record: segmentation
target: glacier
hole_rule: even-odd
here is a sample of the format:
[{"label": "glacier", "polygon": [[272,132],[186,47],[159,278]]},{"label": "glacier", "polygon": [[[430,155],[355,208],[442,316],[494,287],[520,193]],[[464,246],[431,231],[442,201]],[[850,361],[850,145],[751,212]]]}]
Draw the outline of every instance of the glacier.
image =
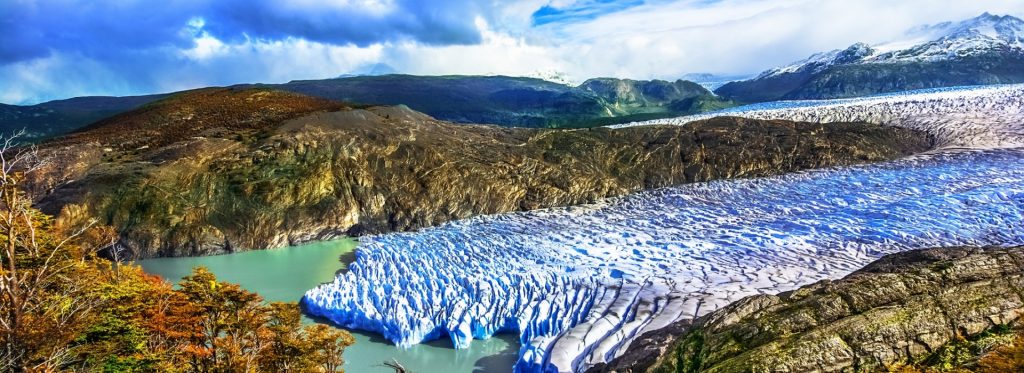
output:
[{"label": "glacier", "polygon": [[[888,163],[800,172],[768,178],[714,181],[646,191],[587,205],[478,217],[413,232],[361,237],[354,262],[333,280],[307,292],[301,300],[306,311],[344,327],[377,332],[401,347],[446,337],[458,348],[501,332],[518,333],[522,344],[516,372],[577,372],[620,355],[635,337],[679,320],[698,317],[748,295],[782,292],[825,279],[843,276],[886,254],[909,249],[935,246],[1024,244],[1024,146],[1022,104],[1024,86],[997,86],[923,91],[858,99],[773,104],[728,111],[728,115],[830,122],[860,120],[927,130],[944,148]],[[691,116],[629,125],[682,125],[702,116]]]},{"label": "glacier", "polygon": [[936,146],[941,148],[956,147],[1003,147],[1024,145],[1024,84],[1012,84],[928,89],[847,99],[781,101],[741,106],[711,113],[623,124],[611,127],[616,128],[650,125],[683,125],[690,122],[718,116],[735,116],[756,119],[779,119],[823,123],[848,122],[862,122],[901,127],[923,131],[935,136]]}]

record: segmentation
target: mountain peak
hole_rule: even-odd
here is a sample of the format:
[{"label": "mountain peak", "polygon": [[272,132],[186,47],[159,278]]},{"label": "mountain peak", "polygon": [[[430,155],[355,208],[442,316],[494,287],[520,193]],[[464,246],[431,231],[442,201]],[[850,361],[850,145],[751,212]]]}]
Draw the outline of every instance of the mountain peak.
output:
[{"label": "mountain peak", "polygon": [[871,45],[857,43],[846,48],[815,54],[804,60],[785,66],[768,70],[753,79],[727,84],[715,90],[720,96],[743,101],[768,101],[781,99],[830,98],[848,97],[903,90],[968,85],[1017,83],[1024,82],[1024,20],[1010,15],[995,15],[987,12],[978,16],[960,21],[919,26],[909,30],[898,39],[886,43]]},{"label": "mountain peak", "polygon": [[845,49],[815,54],[810,57],[787,66],[764,71],[758,78],[798,72],[817,73],[831,66],[859,63],[888,63],[938,61],[988,53],[995,50],[1014,49],[1024,52],[1024,20],[1010,15],[996,15],[986,12],[979,16],[958,22],[947,22],[916,27],[910,30],[901,39],[872,46],[865,43],[856,43]]},{"label": "mountain peak", "polygon": [[994,15],[987,12],[979,16],[959,22],[946,22],[934,25],[920,27],[910,30],[903,40],[877,45],[876,49],[883,52],[877,56],[872,57],[870,62],[888,63],[895,62],[907,62],[938,61],[984,54],[999,50],[1010,49],[1024,51],[1024,20],[1008,15]]},{"label": "mountain peak", "polygon": [[906,35],[911,38],[926,38],[936,41],[944,39],[962,39],[985,38],[1012,44],[1024,38],[1024,20],[1010,15],[996,15],[986,12],[979,16],[959,22],[946,22],[918,27],[909,31]]},{"label": "mountain peak", "polygon": [[838,49],[827,52],[817,53],[804,60],[799,61],[787,66],[773,69],[764,72],[756,78],[762,78],[789,73],[802,72],[818,72],[834,65],[855,63],[864,60],[872,55],[877,51],[865,43],[856,43],[845,49]]}]

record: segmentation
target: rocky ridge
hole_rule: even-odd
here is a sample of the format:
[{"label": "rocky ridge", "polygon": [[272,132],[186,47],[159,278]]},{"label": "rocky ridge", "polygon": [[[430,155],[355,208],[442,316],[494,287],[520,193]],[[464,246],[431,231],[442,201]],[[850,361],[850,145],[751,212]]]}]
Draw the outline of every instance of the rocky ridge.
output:
[{"label": "rocky ridge", "polygon": [[695,320],[685,320],[660,330],[650,332],[636,339],[625,354],[607,364],[591,368],[591,372],[646,372],[884,371],[915,363],[959,337],[973,337],[995,328],[1018,325],[1024,308],[1024,247],[953,247],[910,251],[886,256],[840,280],[827,280],[777,295],[757,295],[745,298]]}]

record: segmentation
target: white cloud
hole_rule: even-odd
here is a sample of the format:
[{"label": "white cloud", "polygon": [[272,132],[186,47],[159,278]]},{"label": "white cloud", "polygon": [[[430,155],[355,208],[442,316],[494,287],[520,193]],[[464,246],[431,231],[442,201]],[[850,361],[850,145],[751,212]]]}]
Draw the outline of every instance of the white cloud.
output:
[{"label": "white cloud", "polygon": [[593,20],[566,25],[555,25],[546,31],[555,38],[563,59],[579,73],[591,76],[605,75],[639,78],[673,78],[690,72],[708,72],[728,74],[753,73],[778,65],[801,59],[815,52],[846,47],[855,42],[879,43],[898,38],[905,30],[921,24],[970,18],[985,11],[1024,16],[1024,1],[909,0],[897,2],[886,0],[839,1],[835,0],[782,0],[778,1],[728,0],[713,2],[695,0],[651,4],[604,16]]},{"label": "white cloud", "polygon": [[[292,37],[275,40],[251,39],[222,41],[203,30],[207,23],[201,18],[190,19],[180,32],[194,42],[189,46],[165,45],[155,49],[134,51],[124,58],[136,58],[116,69],[92,56],[53,53],[48,57],[0,66],[6,88],[0,91],[1,102],[22,103],[81,95],[154,93],[206,86],[256,82],[275,83],[298,79],[330,78],[376,63],[386,63],[401,72],[416,74],[486,74],[525,75],[559,72],[576,81],[597,76],[674,79],[688,73],[750,74],[807,57],[814,52],[843,48],[855,42],[881,43],[898,38],[906,29],[923,24],[970,18],[986,12],[1024,16],[1024,1],[996,0],[967,2],[960,0],[862,0],[854,1],[832,0],[705,0],[657,1],[590,19],[581,19],[532,27],[530,15],[542,6],[571,7],[581,2],[569,0],[530,0],[504,3],[475,18],[475,24],[482,37],[480,44],[435,46],[412,41],[387,41],[366,46],[338,45]],[[337,0],[334,6],[365,6],[368,11],[387,12],[395,3],[389,0]],[[302,2],[295,6],[313,6]]]},{"label": "white cloud", "polygon": [[559,58],[557,50],[550,47],[530,44],[523,38],[518,38],[492,30],[485,20],[478,18],[476,24],[482,35],[482,42],[478,45],[430,47],[414,43],[406,43],[385,48],[383,59],[400,71],[413,74],[435,75],[450,74],[523,75],[528,75],[541,71],[561,71],[570,67]]}]

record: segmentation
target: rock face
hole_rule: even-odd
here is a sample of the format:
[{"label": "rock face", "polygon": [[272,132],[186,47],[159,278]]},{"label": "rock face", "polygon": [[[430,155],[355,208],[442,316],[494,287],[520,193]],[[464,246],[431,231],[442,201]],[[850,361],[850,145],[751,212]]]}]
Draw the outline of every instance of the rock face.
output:
[{"label": "rock face", "polygon": [[817,54],[788,66],[771,69],[750,80],[728,83],[716,89],[716,93],[727,98],[747,102],[801,99],[832,99],[928,88],[974,85],[1018,83],[1024,82],[1024,21],[1011,16],[996,16],[987,14],[957,23],[950,22],[915,29],[908,33],[908,40],[872,46],[862,43],[855,44],[845,49]]},{"label": "rock face", "polygon": [[958,336],[971,337],[998,326],[1018,324],[1024,308],[1024,247],[996,248],[953,247],[911,251],[886,256],[841,280],[821,282],[777,295],[758,295],[745,298],[692,322],[688,320],[637,338],[624,356],[590,371],[716,372],[805,371],[879,371],[901,367],[935,351]]},{"label": "rock face", "polygon": [[624,129],[554,130],[516,129],[486,126],[452,125],[402,107],[351,108],[329,101],[267,90],[206,89],[165,99],[41,146],[51,159],[50,166],[30,181],[40,207],[65,219],[95,218],[121,231],[121,245],[137,257],[198,255],[273,247],[342,235],[409,230],[478,215],[583,203],[643,189],[713,179],[763,176],[809,168],[887,160],[928,149],[932,141],[920,132],[862,124],[820,124],[721,118],[684,125]]}]

